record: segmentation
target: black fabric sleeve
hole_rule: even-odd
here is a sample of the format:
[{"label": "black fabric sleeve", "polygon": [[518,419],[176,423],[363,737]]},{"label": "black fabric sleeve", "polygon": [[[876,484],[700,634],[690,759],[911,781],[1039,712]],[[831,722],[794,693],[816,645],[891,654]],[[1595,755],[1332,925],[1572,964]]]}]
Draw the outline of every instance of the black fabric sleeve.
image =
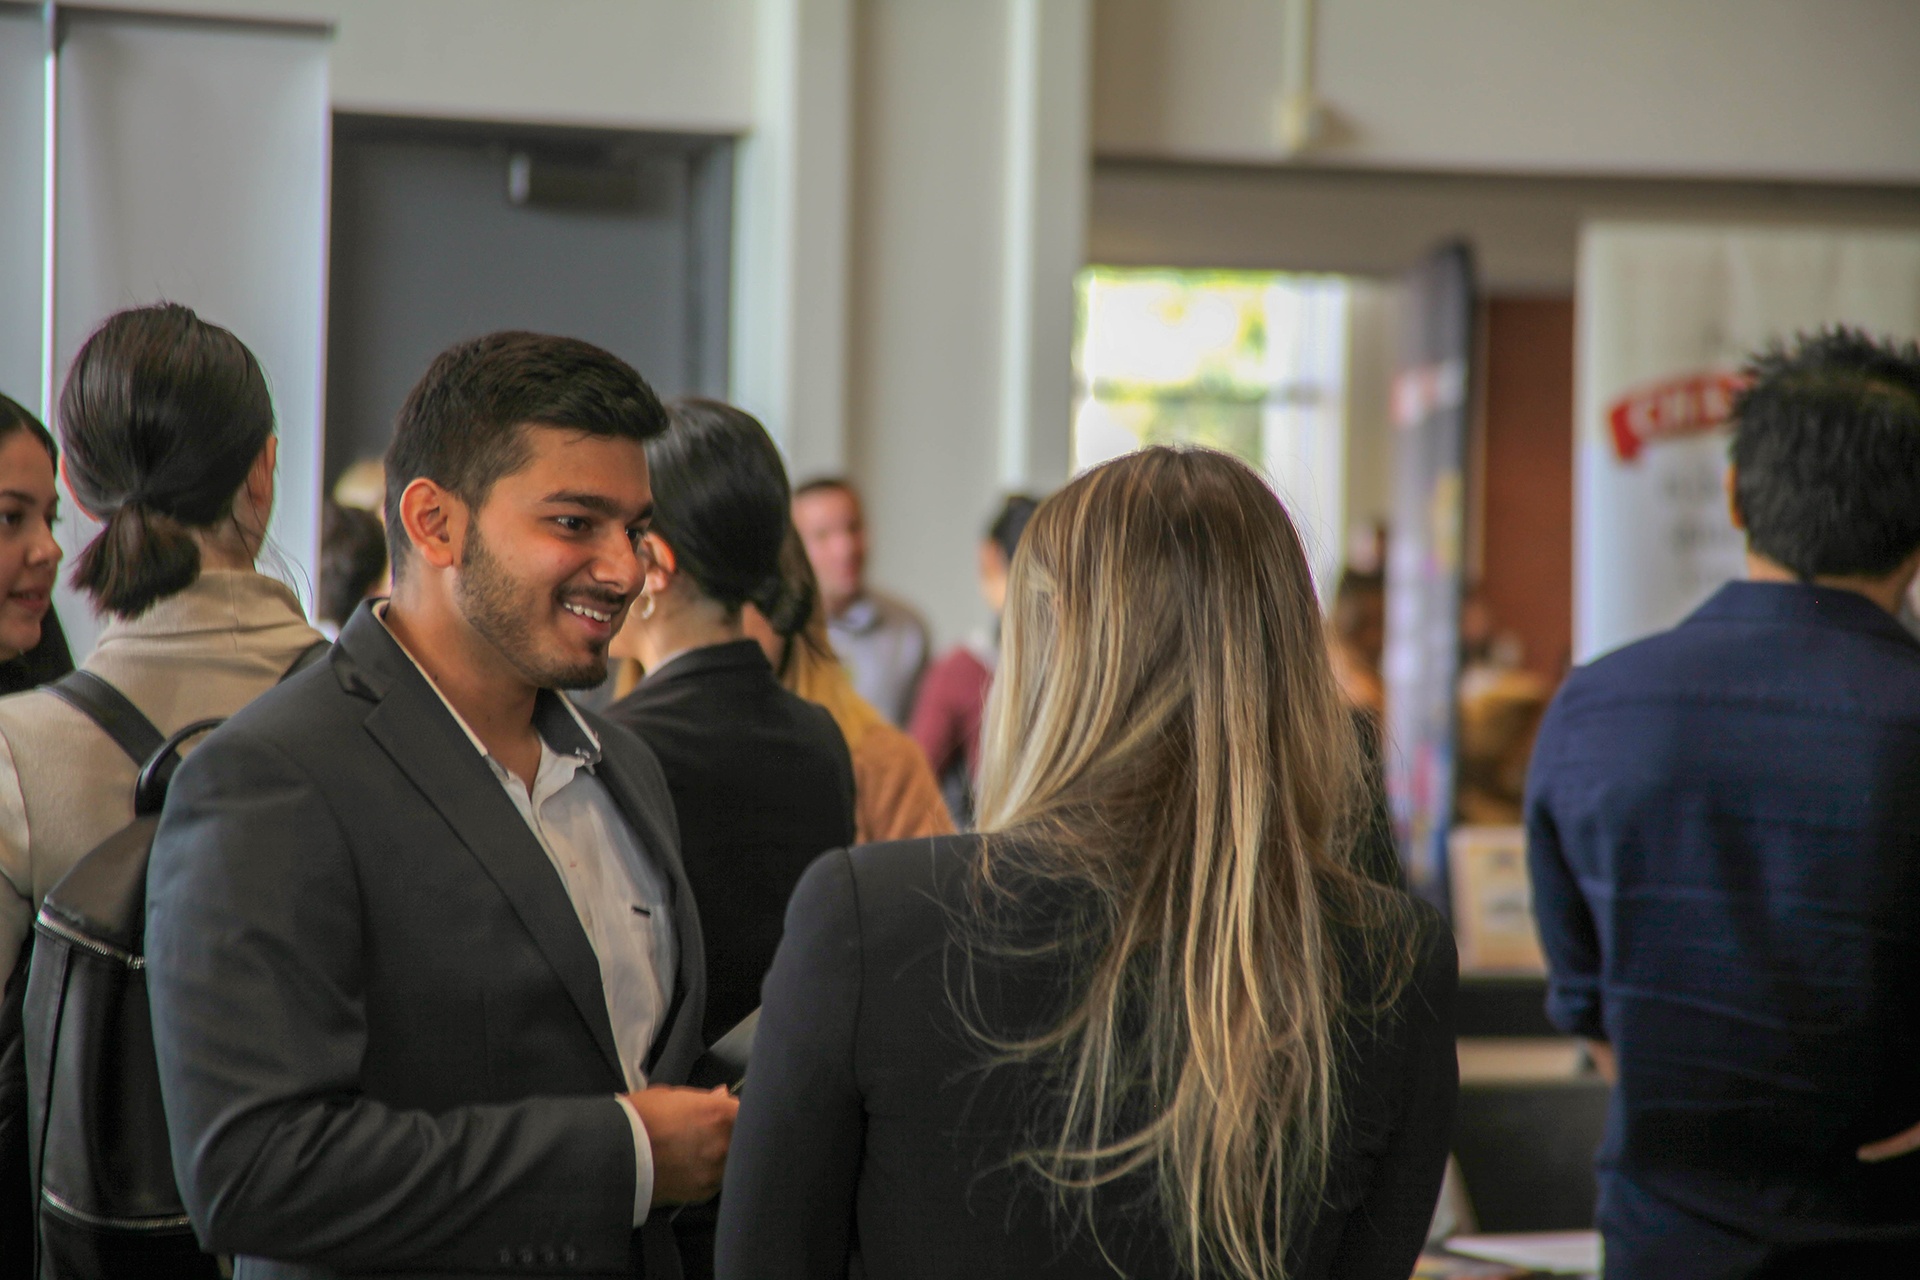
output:
[{"label": "black fabric sleeve", "polygon": [[1598,929],[1573,867],[1569,864],[1554,813],[1553,797],[1560,743],[1566,731],[1560,727],[1557,702],[1543,722],[1529,775],[1525,804],[1526,848],[1536,922],[1548,966],[1547,1017],[1559,1030],[1598,1041],[1606,1039],[1601,996],[1601,952]]},{"label": "black fabric sleeve", "polygon": [[1350,1214],[1328,1273],[1330,1280],[1379,1280],[1410,1275],[1431,1223],[1450,1147],[1458,1088],[1458,1066],[1455,1042],[1455,999],[1458,981],[1456,949],[1450,932],[1434,913],[1430,917],[1421,963],[1404,997],[1406,1046],[1401,1073],[1402,1103],[1394,1135],[1378,1163],[1364,1201]]},{"label": "black fabric sleeve", "polygon": [[1379,884],[1404,891],[1409,887],[1400,857],[1385,789],[1384,759],[1380,729],[1371,714],[1356,710],[1353,714],[1356,735],[1362,750],[1365,793],[1358,829],[1355,834],[1354,859],[1355,870]]},{"label": "black fabric sleeve", "polygon": [[763,988],[762,1013],[725,1175],[717,1237],[716,1274],[722,1280],[846,1277],[854,1235],[855,1198],[864,1141],[865,1116],[855,1063],[861,997],[863,954],[858,898],[851,861],[845,851],[833,851],[815,861],[797,885],[787,911],[784,935]]}]

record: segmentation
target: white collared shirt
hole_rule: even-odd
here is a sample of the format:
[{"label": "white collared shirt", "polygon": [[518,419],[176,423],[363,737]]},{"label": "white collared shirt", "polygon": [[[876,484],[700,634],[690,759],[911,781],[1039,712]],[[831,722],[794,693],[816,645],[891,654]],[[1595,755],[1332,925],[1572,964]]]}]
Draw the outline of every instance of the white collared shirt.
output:
[{"label": "white collared shirt", "polygon": [[[558,873],[598,961],[608,1015],[629,1091],[647,1087],[646,1060],[671,1004],[677,968],[677,949],[668,883],[593,770],[600,759],[600,740],[563,695],[554,695],[580,734],[575,750],[555,750],[542,733],[540,759],[531,789],[494,757],[416,659],[400,644],[488,765]],[[621,1100],[632,1129],[636,1154],[635,1227],[647,1218],[655,1182],[650,1143],[637,1110]],[[384,625],[384,604],[374,611]]]}]

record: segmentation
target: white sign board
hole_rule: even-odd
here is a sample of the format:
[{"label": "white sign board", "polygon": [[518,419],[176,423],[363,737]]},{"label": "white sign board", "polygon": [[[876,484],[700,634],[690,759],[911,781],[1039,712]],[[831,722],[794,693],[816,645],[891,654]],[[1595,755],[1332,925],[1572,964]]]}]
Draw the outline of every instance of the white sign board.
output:
[{"label": "white sign board", "polygon": [[1730,524],[1724,492],[1727,411],[1747,355],[1800,332],[1842,323],[1906,340],[1920,334],[1920,231],[1594,222],[1582,228],[1577,295],[1575,557],[1575,658],[1579,663],[1679,622],[1721,585],[1744,572],[1744,542]]}]

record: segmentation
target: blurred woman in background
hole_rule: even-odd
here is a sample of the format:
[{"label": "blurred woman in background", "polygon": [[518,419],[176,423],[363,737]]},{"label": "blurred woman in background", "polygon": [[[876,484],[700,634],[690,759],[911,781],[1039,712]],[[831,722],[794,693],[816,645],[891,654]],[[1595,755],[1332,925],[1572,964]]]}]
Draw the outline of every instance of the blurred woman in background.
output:
[{"label": "blurred woman in background", "polygon": [[1219,453],[1152,448],[1087,471],[1039,509],[1014,562],[983,760],[980,836],[875,846],[821,858],[797,887],[773,968],[723,1189],[718,1267],[721,1277],[1150,1276],[1405,1279],[1424,1240],[1446,1158],[1457,1077],[1451,1010],[1456,974],[1451,938],[1434,912],[1363,873],[1351,853],[1368,809],[1360,748],[1329,667],[1310,572],[1297,534],[1272,492],[1246,466]]},{"label": "blurred woman in background", "polygon": [[700,906],[707,953],[706,1039],[710,1043],[759,1005],[759,985],[777,945],[786,899],[808,863],[819,853],[853,841],[853,772],[846,747],[829,714],[781,688],[759,645],[743,631],[741,612],[750,603],[792,629],[810,608],[781,573],[780,554],[789,524],[789,484],[776,447],[755,418],[722,402],[688,398],[668,405],[670,428],[645,446],[657,509],[644,540],[645,585],[611,651],[644,667],[645,677],[606,714],[641,737],[658,755],[679,816],[683,861]]},{"label": "blurred woman in background", "polygon": [[[165,736],[199,719],[229,716],[273,684],[321,637],[306,621],[291,589],[255,569],[274,501],[276,445],[273,411],[261,365],[239,339],[182,306],[164,304],[121,312],[107,320],[76,355],[62,393],[59,422],[67,483],[78,505],[105,526],[78,558],[72,579],[110,619],[83,668],[114,686]],[[43,689],[0,698],[0,965],[9,968],[45,893],[83,854],[132,820],[136,764],[85,713]]]},{"label": "blurred woman in background", "polygon": [[[786,901],[806,866],[823,851],[853,841],[854,776],[848,750],[829,714],[781,687],[760,646],[743,629],[742,612],[751,603],[789,638],[814,607],[781,572],[781,551],[790,526],[788,480],[776,447],[755,418],[722,402],[687,398],[668,404],[669,429],[645,444],[657,507],[643,544],[644,586],[610,652],[638,663],[646,675],[605,714],[640,737],[658,756],[679,820],[682,859],[701,912],[707,980],[704,1040],[711,1045],[759,1005],[760,985],[778,943]],[[693,1205],[676,1222],[684,1270],[692,1280],[712,1273],[713,1210]]]}]

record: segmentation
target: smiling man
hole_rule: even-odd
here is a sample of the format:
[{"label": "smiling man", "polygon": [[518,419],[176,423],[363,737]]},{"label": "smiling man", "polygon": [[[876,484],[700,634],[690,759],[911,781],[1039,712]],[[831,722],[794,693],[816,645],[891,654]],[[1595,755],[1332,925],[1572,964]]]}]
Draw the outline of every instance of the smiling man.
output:
[{"label": "smiling man", "polygon": [[235,1254],[240,1279],[399,1272],[451,1277],[529,1270],[611,1276],[678,1276],[667,1205],[704,1199],[717,1190],[737,1104],[724,1093],[678,1088],[698,1054],[704,987],[698,919],[677,851],[677,826],[659,764],[634,737],[576,711],[559,691],[601,682],[609,643],[643,582],[638,544],[653,508],[643,442],[666,426],[658,400],[632,368],[585,342],[508,332],[456,346],[435,360],[402,409],[385,466],[394,595],[353,615],[329,659],[263,697],[205,741],[176,777],[151,859],[147,945],[154,1024],[175,1165],[194,1226],[207,1250]]}]

